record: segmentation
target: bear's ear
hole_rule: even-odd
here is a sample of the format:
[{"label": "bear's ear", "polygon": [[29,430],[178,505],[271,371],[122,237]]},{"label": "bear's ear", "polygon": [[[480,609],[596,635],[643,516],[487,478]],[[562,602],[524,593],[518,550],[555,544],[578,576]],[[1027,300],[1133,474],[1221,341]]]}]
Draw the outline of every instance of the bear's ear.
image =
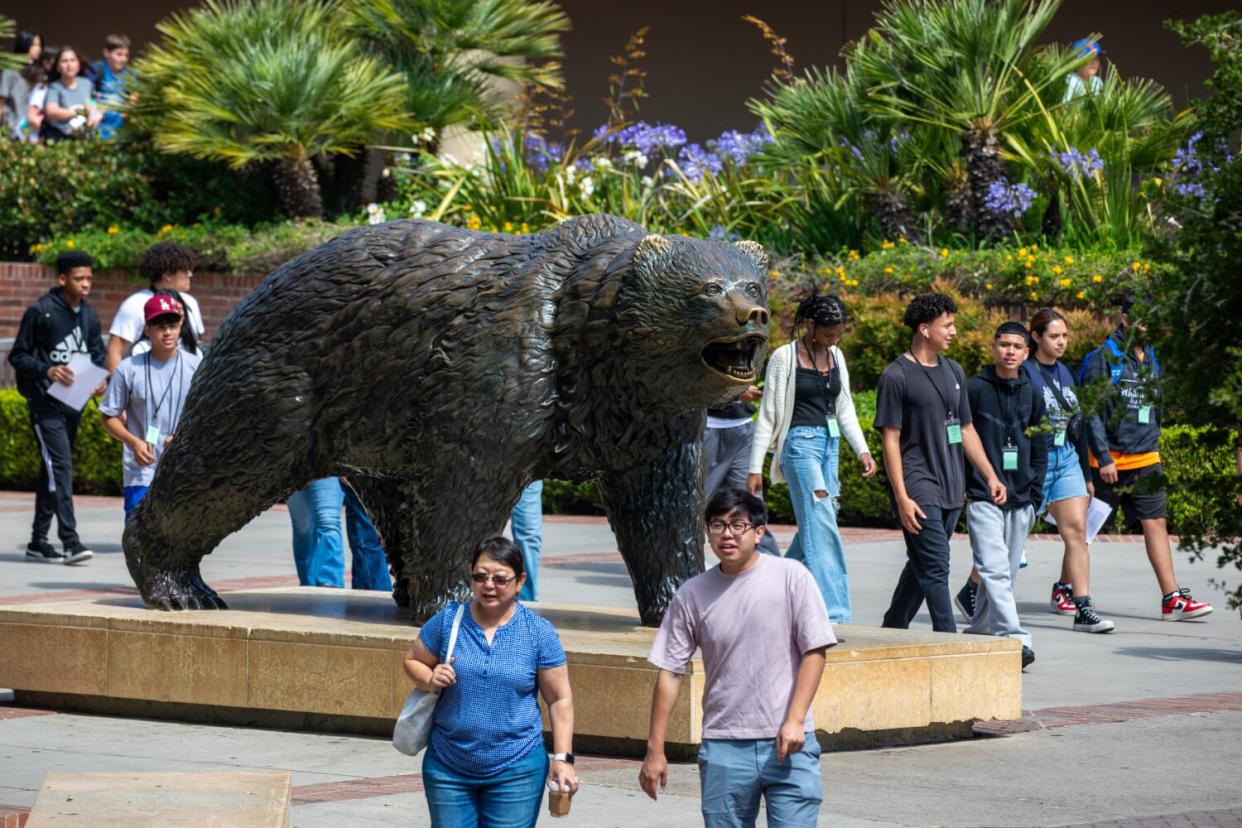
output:
[{"label": "bear's ear", "polygon": [[645,278],[649,278],[667,271],[673,256],[674,248],[671,240],[664,236],[657,234],[649,234],[640,241],[636,248],[632,258],[632,267],[637,274]]},{"label": "bear's ear", "polygon": [[769,261],[767,254],[762,245],[752,240],[742,240],[733,242],[733,246],[751,259],[760,271],[766,273],[768,267]]}]

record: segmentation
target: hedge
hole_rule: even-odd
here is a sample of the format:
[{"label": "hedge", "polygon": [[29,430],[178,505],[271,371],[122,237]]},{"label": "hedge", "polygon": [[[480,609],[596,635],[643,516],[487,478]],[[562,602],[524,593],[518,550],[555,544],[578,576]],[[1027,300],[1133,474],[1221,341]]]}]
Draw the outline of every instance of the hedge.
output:
[{"label": "hedge", "polygon": [[[1166,427],[1160,447],[1165,472],[1168,476],[1169,528],[1175,535],[1199,530],[1218,523],[1223,513],[1234,508],[1240,484],[1233,464],[1236,438],[1230,431],[1213,427]],[[874,433],[875,391],[865,390],[854,393],[858,414],[880,471],[871,479],[861,478],[861,466],[847,446],[843,451],[840,464],[841,498],[840,520],[843,525],[897,527],[891,508],[878,433]],[[75,493],[115,495],[121,493],[121,445],[105,432],[94,400],[84,412],[74,453]],[[0,488],[34,490],[40,462],[24,399],[13,389],[0,389]],[[603,514],[594,483],[575,484],[551,479],[544,486],[544,509],[552,514]],[[794,517],[786,485],[766,485],[767,502],[772,522],[794,523]]]}]

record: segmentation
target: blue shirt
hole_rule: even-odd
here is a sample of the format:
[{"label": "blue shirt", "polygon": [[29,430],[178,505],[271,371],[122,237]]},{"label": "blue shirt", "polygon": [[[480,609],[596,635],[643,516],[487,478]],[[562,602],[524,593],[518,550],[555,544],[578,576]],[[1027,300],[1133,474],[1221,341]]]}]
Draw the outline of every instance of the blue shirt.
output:
[{"label": "blue shirt", "polygon": [[[486,777],[507,769],[542,741],[542,722],[538,704],[537,671],[565,665],[567,660],[557,632],[551,623],[518,603],[511,619],[496,630],[491,645],[467,608],[463,613],[460,630],[453,655],[457,684],[443,690],[433,720],[430,747],[441,761],[453,770],[467,776]],[[450,602],[421,628],[420,637],[427,649],[443,663],[458,603]]]}]

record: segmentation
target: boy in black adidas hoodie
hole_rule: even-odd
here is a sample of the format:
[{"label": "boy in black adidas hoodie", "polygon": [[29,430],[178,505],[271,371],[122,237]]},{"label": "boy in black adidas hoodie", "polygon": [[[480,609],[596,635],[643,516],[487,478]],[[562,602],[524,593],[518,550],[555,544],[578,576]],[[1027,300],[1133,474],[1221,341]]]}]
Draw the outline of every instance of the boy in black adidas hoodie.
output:
[{"label": "boy in black adidas hoodie", "polygon": [[994,505],[986,481],[972,469],[967,481],[967,523],[974,564],[980,580],[973,616],[965,632],[1010,637],[1023,643],[1022,667],[1035,660],[1030,634],[1021,627],[1013,591],[1025,541],[1042,498],[1047,461],[1047,441],[1038,433],[1033,439],[1030,430],[1044,423],[1046,412],[1042,391],[1036,389],[1022,368],[1030,347],[1027,329],[1018,322],[1005,322],[996,329],[993,346],[994,365],[986,366],[968,382],[968,391],[975,427],[991,465],[999,474],[1009,494],[1003,506]]},{"label": "boy in black adidas hoodie", "polygon": [[[25,311],[8,360],[16,372],[19,392],[27,399],[33,431],[41,456],[31,543],[27,546],[26,559],[71,564],[83,563],[94,555],[77,536],[72,497],[73,469],[71,456],[81,415],[47,393],[53,381],[71,386],[74,375],[67,365],[74,353],[87,353],[94,364],[103,368],[106,353],[96,313],[86,300],[92,286],[92,260],[86,253],[71,250],[57,257],[57,285]],[[59,553],[47,540],[53,514],[57,517],[58,533],[65,552]],[[106,382],[93,392],[98,396],[106,389]]]}]

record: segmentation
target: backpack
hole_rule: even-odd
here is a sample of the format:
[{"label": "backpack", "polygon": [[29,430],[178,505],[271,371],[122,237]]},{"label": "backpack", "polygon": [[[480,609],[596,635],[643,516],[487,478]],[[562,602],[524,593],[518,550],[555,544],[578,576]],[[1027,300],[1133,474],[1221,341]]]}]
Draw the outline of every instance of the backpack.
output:
[{"label": "backpack", "polygon": [[[1125,354],[1110,336],[1104,342],[1103,346],[1092,351],[1088,354],[1079,368],[1076,378],[1079,385],[1087,385],[1087,369],[1092,360],[1106,347],[1109,351],[1112,358],[1109,365],[1110,377],[1110,385],[1117,385],[1124,373],[1125,363]],[[1154,347],[1150,346],[1146,349],[1146,354],[1149,359],[1153,375],[1157,377],[1161,377],[1161,367]]]}]

